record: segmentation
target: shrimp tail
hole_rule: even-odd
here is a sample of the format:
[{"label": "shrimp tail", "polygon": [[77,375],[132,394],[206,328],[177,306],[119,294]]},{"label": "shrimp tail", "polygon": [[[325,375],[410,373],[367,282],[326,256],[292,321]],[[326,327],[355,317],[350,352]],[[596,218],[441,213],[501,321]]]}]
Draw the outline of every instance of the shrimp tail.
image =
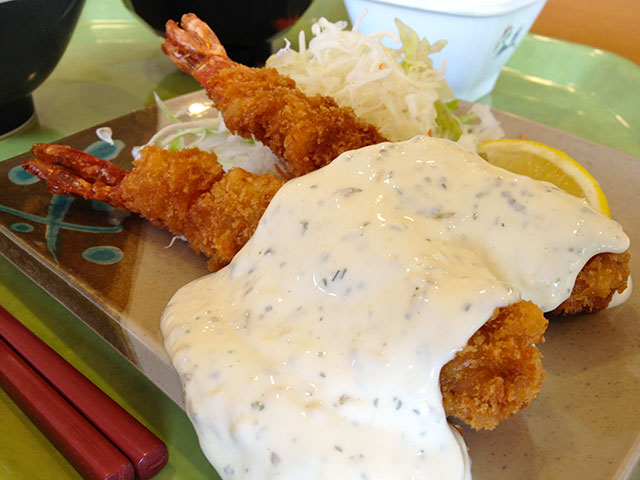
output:
[{"label": "shrimp tail", "polygon": [[39,143],[33,145],[31,151],[35,158],[24,161],[22,167],[28,172],[44,181],[51,193],[67,196],[78,196],[86,199],[103,201],[117,208],[124,208],[118,189],[123,180],[130,172],[117,166],[110,162],[100,159],[85,152],[62,145]]},{"label": "shrimp tail", "polygon": [[207,76],[212,74],[212,69],[221,69],[235,64],[228,56],[219,39],[210,27],[195,15],[190,13],[182,16],[180,26],[171,19],[166,24],[166,40],[162,46],[163,52],[180,70],[199,79],[198,70],[207,69]]}]

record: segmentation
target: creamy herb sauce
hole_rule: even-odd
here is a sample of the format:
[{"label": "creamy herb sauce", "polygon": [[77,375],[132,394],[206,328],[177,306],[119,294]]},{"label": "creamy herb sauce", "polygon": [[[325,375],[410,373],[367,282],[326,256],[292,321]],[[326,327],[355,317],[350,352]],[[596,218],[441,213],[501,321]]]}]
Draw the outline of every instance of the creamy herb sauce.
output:
[{"label": "creamy herb sauce", "polygon": [[625,251],[629,241],[618,224],[552,186],[497,169],[453,143],[423,136],[403,143],[377,145],[345,153],[324,169],[288,182],[273,199],[253,237],[227,268],[182,287],[167,306],[162,322],[165,345],[184,384],[187,409],[197,431],[202,448],[223,479],[469,479],[470,463],[463,441],[446,420],[439,387],[439,371],[496,309],[526,297],[549,311],[567,298],[579,270],[591,256],[601,251]]}]

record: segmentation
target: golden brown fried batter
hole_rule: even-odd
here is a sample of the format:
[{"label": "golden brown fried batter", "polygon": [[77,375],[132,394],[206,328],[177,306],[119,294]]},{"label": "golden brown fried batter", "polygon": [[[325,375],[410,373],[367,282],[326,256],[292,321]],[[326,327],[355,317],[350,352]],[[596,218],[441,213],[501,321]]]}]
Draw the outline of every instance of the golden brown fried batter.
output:
[{"label": "golden brown fried batter", "polygon": [[[210,257],[208,267],[212,270],[216,270],[230,262],[233,257],[249,239],[255,230],[261,217],[272,198],[284,182],[273,175],[255,175],[236,167],[230,171],[191,207],[190,212],[191,221],[190,228],[185,231],[187,238],[197,237],[200,241],[197,247]],[[216,252],[213,257],[207,253],[212,251]]]},{"label": "golden brown fried batter", "polygon": [[548,323],[541,310],[531,302],[523,301],[497,310],[492,318],[472,336],[464,349],[457,353],[456,357],[443,367],[440,378],[444,406],[447,415],[460,419],[475,429],[493,429],[502,420],[527,407],[539,392],[544,375],[541,359],[542,355],[535,344],[545,341],[543,336]]},{"label": "golden brown fried batter", "polygon": [[285,160],[289,173],[294,176],[305,174],[329,163],[340,154],[346,151],[386,141],[374,126],[358,119],[352,109],[339,107],[332,98],[320,96],[307,97],[296,86],[293,80],[278,73],[275,69],[269,68],[256,69],[234,64],[206,78],[203,82],[208,94],[222,114],[226,125],[233,132],[248,138],[256,138],[268,146],[276,156]]},{"label": "golden brown fried batter", "polygon": [[158,147],[151,146],[143,149],[139,160],[135,162],[133,171],[127,175],[114,193],[129,210],[139,213],[158,226],[168,229],[177,235],[185,235],[193,249],[208,256],[210,270],[216,270],[228,263],[249,238],[255,229],[259,220],[271,199],[284,182],[273,175],[255,175],[237,167],[225,174],[215,155],[195,149],[169,152]]},{"label": "golden brown fried batter", "polygon": [[286,165],[290,175],[299,176],[323,166],[345,151],[386,141],[376,127],[358,118],[352,109],[339,107],[332,98],[320,96],[308,97],[299,90],[293,80],[280,74],[273,68],[251,68],[234,62],[228,57],[224,48],[211,28],[194,14],[184,14],[180,26],[171,20],[166,23],[166,40],[162,47],[166,55],[183,71],[192,75],[206,89],[207,93],[223,116],[225,123],[230,130],[246,138],[255,138],[266,144]]},{"label": "golden brown fried batter", "polygon": [[169,152],[154,146],[149,146],[142,149],[140,159],[135,161],[133,171],[126,175],[117,190],[117,194],[129,210],[139,213],[156,225],[168,229],[177,234],[182,234],[190,221],[189,210],[192,205],[217,182],[223,178],[224,172],[215,155],[195,149]]},{"label": "golden brown fried batter", "polygon": [[615,292],[621,293],[627,288],[627,281],[630,274],[629,262],[631,257],[628,251],[620,254],[608,253],[601,253],[590,259],[578,275],[570,297],[551,313],[560,314],[589,313],[605,309],[609,304]]}]

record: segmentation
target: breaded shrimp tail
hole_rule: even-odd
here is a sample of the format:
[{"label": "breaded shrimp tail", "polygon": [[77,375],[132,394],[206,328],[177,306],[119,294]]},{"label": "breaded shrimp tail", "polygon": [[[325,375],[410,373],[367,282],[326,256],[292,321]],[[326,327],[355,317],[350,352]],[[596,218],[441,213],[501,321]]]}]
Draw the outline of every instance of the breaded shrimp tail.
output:
[{"label": "breaded shrimp tail", "polygon": [[23,168],[46,182],[52,193],[77,196],[106,202],[118,208],[127,209],[140,214],[156,225],[186,238],[193,249],[209,257],[209,269],[216,270],[227,264],[253,233],[264,211],[274,195],[284,182],[272,174],[255,175],[237,167],[226,174],[214,154],[194,149],[169,152],[158,147],[148,146],[144,148],[132,171],[122,169],[113,164],[67,146],[42,144],[37,144],[31,149],[36,158],[24,161]]},{"label": "breaded shrimp tail", "polygon": [[133,171],[123,181],[117,193],[128,208],[151,220],[154,224],[168,229],[178,235],[183,235],[195,251],[204,253],[209,259],[209,270],[217,270],[228,263],[254,232],[260,218],[274,195],[284,182],[272,174],[257,175],[236,167],[225,174],[215,155],[192,148],[170,153],[158,147],[144,147],[140,160],[135,162]]},{"label": "breaded shrimp tail", "polygon": [[299,176],[323,166],[345,151],[386,141],[376,127],[358,118],[352,109],[339,107],[332,98],[320,96],[308,97],[299,90],[292,79],[282,76],[273,68],[250,68],[231,61],[213,31],[193,14],[182,16],[181,28],[173,21],[167,22],[166,29],[167,39],[163,46],[163,52],[182,70],[194,76],[204,87],[230,130],[246,138],[254,138],[262,142],[284,161],[290,175]]}]

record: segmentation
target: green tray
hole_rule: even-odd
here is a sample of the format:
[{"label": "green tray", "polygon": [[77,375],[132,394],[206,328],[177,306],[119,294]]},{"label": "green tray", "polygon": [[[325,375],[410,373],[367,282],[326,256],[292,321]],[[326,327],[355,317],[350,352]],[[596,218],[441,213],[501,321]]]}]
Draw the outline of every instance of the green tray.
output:
[{"label": "green tray", "polygon": [[[32,143],[53,141],[152,104],[154,90],[165,99],[196,90],[199,85],[172,67],[159,50],[161,40],[116,0],[105,1],[89,0],[70,45],[58,68],[34,94],[38,120],[13,136],[0,140],[0,161],[27,151]],[[529,34],[504,69],[493,92],[482,100],[497,109],[523,116],[635,156],[640,156],[640,98],[640,68],[614,54]],[[192,427],[182,410],[110,345],[28,278],[29,273],[17,268],[4,258],[0,258],[0,303],[163,439],[169,446],[170,462],[156,479],[218,478],[199,449]],[[0,476],[4,479],[79,478],[78,474],[4,393],[0,390]]]}]

